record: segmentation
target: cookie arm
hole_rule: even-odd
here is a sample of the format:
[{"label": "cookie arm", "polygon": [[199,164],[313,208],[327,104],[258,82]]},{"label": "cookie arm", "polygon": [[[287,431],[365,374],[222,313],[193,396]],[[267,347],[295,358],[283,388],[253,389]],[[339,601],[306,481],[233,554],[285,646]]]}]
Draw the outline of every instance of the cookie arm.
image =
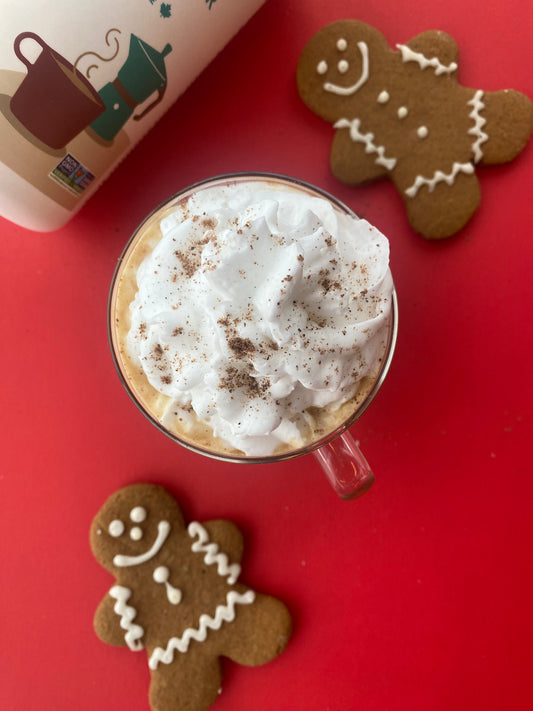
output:
[{"label": "cookie arm", "polygon": [[480,113],[485,122],[483,127],[488,137],[487,141],[482,145],[483,156],[481,160],[482,164],[494,164],[507,162],[515,158],[523,149],[530,139],[533,129],[533,104],[527,96],[513,89],[483,93],[483,107]]},{"label": "cookie arm", "polygon": [[93,623],[94,628],[97,635],[101,641],[116,646],[126,646],[125,634],[120,625],[120,617],[115,613],[114,609],[116,602],[108,593],[100,603],[95,613]]},{"label": "cookie arm", "polygon": [[[415,36],[403,45],[408,48],[413,52],[423,55],[427,60],[436,59],[442,65],[439,73],[445,74],[454,74],[457,67],[458,57],[458,47],[454,39],[448,34],[442,31],[434,30],[429,30]],[[439,71],[438,65],[434,65],[433,69]],[[402,44],[397,46],[401,48]]]},{"label": "cookie arm", "polygon": [[243,537],[236,525],[229,521],[225,520],[214,520],[202,523],[202,525],[206,530],[209,536],[210,542],[217,544],[220,551],[228,556],[230,563],[240,563],[243,553]]},{"label": "cookie arm", "polygon": [[376,152],[370,153],[367,149],[367,145],[363,142],[358,142],[351,138],[349,126],[345,128],[338,126],[333,141],[330,157],[330,167],[334,176],[343,183],[350,185],[358,185],[384,177],[389,171],[382,165],[376,163],[376,157],[380,157]]}]

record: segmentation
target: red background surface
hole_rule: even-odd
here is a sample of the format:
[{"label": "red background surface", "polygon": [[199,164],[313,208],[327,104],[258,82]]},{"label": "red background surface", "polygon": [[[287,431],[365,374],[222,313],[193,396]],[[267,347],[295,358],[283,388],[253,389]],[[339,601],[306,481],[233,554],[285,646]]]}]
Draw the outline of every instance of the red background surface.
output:
[{"label": "red background surface", "polygon": [[[532,14],[530,0],[464,0],[343,2],[269,0],[65,229],[42,235],[0,221],[1,363],[2,382],[0,500],[1,585],[0,590],[2,707],[10,711],[122,709],[147,711],[148,670],[145,656],[102,644],[92,632],[93,611],[113,580],[93,559],[88,544],[89,522],[114,489],[142,479],[162,483],[179,499],[188,520],[224,517],[234,520],[247,536],[242,579],[254,588],[282,597],[294,616],[294,635],[286,652],[271,664],[252,670],[225,663],[225,688],[213,709],[267,711],[472,711],[529,711],[532,707],[532,484],[530,460],[533,402],[531,369],[533,272],[531,176],[533,145],[511,164],[480,171],[483,204],[470,224],[456,237],[437,243],[427,242],[408,228],[399,197],[389,183],[356,189],[341,185],[329,174],[328,159],[333,130],[302,105],[295,90],[294,69],[303,45],[320,26],[343,17],[357,17],[378,27],[393,45],[434,27],[450,32],[460,45],[460,82],[480,89],[518,88],[533,97],[531,62]],[[332,192],[389,235],[400,308],[399,338],[392,369],[378,397],[353,430],[377,474],[375,487],[358,502],[337,501],[312,457],[277,465],[244,467],[202,459],[167,440],[140,415],[122,389],[111,362],[106,333],[106,300],[116,261],[130,233],[147,212],[173,192],[199,179],[233,170],[266,170],[295,175]]]}]

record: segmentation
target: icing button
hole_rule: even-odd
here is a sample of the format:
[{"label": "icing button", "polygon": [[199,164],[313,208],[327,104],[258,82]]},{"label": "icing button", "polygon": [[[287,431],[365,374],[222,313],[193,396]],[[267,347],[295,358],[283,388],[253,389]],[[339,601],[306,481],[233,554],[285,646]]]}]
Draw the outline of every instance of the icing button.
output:
[{"label": "icing button", "polygon": [[159,566],[154,570],[153,577],[155,582],[160,583],[167,583],[169,576],[169,569],[165,566]]},{"label": "icing button", "polygon": [[176,605],[180,603],[182,598],[182,591],[170,584],[169,580],[170,570],[165,566],[158,566],[153,573],[153,578],[156,583],[165,585],[167,597],[168,600],[171,604]]}]

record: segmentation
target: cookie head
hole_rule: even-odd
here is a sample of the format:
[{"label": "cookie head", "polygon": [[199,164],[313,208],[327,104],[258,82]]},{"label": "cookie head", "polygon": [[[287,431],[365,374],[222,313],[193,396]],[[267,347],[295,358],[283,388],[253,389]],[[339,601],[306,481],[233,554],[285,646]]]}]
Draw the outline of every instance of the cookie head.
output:
[{"label": "cookie head", "polygon": [[114,493],[99,511],[92,524],[90,534],[91,547],[98,562],[109,571],[114,572],[127,566],[136,565],[153,560],[163,547],[173,527],[184,528],[182,513],[174,500],[163,488],[150,484],[139,484],[129,486]]},{"label": "cookie head", "polygon": [[343,112],[343,107],[352,101],[369,80],[373,58],[389,50],[386,40],[378,31],[364,23],[354,20],[333,22],[322,29],[313,36],[301,54],[297,69],[297,87],[302,100],[315,113],[330,122],[336,121]]}]

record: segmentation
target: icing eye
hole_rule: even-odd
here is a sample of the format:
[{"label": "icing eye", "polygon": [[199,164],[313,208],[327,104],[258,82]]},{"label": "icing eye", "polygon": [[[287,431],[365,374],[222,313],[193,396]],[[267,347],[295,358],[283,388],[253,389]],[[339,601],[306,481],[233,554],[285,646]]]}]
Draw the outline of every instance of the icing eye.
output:
[{"label": "icing eye", "polygon": [[130,513],[130,518],[134,523],[139,523],[145,520],[147,513],[144,507],[138,506],[132,509]]},{"label": "icing eye", "polygon": [[338,62],[337,68],[339,72],[339,73],[344,74],[348,71],[349,67],[349,65],[347,61],[346,60],[342,60]]},{"label": "icing eye", "polygon": [[326,73],[328,69],[328,66],[326,61],[323,60],[319,62],[319,63],[316,70],[318,74],[322,75]]},{"label": "icing eye", "polygon": [[383,104],[387,103],[389,101],[390,97],[389,93],[385,90],[381,91],[377,98],[378,103]]},{"label": "icing eye", "polygon": [[114,537],[120,537],[124,533],[125,527],[123,522],[117,519],[112,521],[109,525],[108,530],[110,535]]},{"label": "icing eye", "polygon": [[425,126],[420,126],[417,130],[417,135],[422,139],[427,137],[429,132],[427,127]]},{"label": "icing eye", "polygon": [[342,38],[337,41],[337,49],[340,51],[345,51],[347,48],[347,41],[343,38]]},{"label": "icing eye", "polygon": [[137,526],[134,526],[130,531],[130,538],[135,541],[136,541],[140,540],[143,536],[143,532],[141,528]]}]

